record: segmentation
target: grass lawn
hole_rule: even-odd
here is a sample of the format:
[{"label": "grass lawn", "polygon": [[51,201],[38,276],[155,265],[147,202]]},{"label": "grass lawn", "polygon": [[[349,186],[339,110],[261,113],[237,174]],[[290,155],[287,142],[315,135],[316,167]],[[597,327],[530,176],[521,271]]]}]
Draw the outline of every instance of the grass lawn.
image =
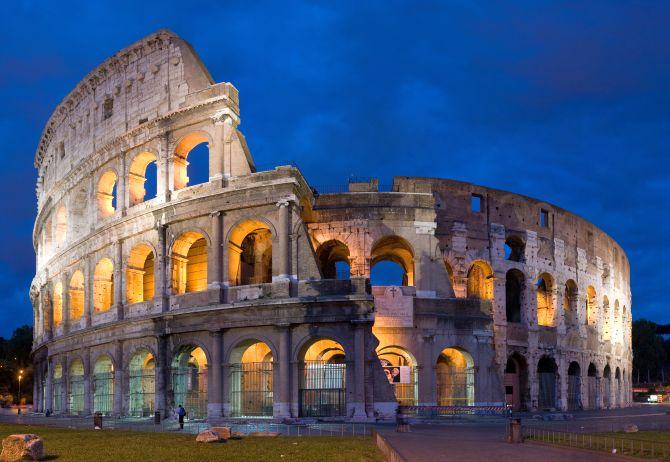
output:
[{"label": "grass lawn", "polygon": [[[611,452],[615,448],[617,454],[632,456],[640,458],[652,458],[658,460],[670,462],[670,431],[641,431],[635,433],[615,432],[584,434],[568,436],[564,433],[557,433],[552,437],[550,436],[544,441],[559,445],[564,445],[607,452]],[[528,439],[542,441],[542,437]]]},{"label": "grass lawn", "polygon": [[383,461],[383,457],[374,444],[372,438],[358,437],[252,437],[220,443],[207,444],[195,442],[195,434],[129,432],[113,430],[76,430],[24,425],[0,424],[0,438],[15,433],[33,433],[42,437],[45,444],[45,453],[48,460],[69,461],[178,461],[243,461],[247,462],[260,461],[316,461],[320,462],[335,461]]}]

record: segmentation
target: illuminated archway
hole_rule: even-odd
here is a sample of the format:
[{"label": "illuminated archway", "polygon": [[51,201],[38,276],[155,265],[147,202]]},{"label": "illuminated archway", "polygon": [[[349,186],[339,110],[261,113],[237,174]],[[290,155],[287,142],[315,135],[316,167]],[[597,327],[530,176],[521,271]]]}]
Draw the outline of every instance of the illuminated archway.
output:
[{"label": "illuminated archway", "polygon": [[340,241],[336,240],[329,240],[320,245],[316,252],[319,264],[322,274],[325,279],[349,279],[350,275],[350,255],[348,247]]},{"label": "illuminated archway", "polygon": [[63,410],[62,407],[63,381],[63,369],[61,364],[55,364],[53,372],[52,392],[51,401],[51,409],[54,414],[61,414]]},{"label": "illuminated archway", "polygon": [[116,173],[112,171],[107,171],[99,179],[97,191],[98,215],[99,218],[106,218],[112,216],[115,212],[117,204],[116,203],[116,198],[117,190],[116,192],[117,177]]},{"label": "illuminated archway", "polygon": [[128,180],[129,203],[131,207],[146,200],[146,193],[145,184],[147,180],[147,170],[149,166],[157,161],[157,156],[153,153],[145,151],[136,155],[133,159],[129,167]]},{"label": "illuminated archway", "polygon": [[129,414],[132,416],[149,416],[153,414],[155,407],[155,360],[153,355],[147,350],[142,348],[135,352],[129,363]]},{"label": "illuminated archway", "polygon": [[96,265],[94,273],[94,311],[97,313],[105,312],[109,310],[114,303],[113,297],[114,291],[113,271],[114,269],[112,261],[107,258],[102,258]]},{"label": "illuminated archway", "polygon": [[272,236],[269,226],[260,220],[246,220],[239,224],[231,231],[228,244],[229,254],[229,279],[232,285],[245,285],[267,283],[272,282]]},{"label": "illuminated archway", "polygon": [[247,340],[237,345],[231,353],[231,412],[234,417],[244,417],[248,416],[261,417],[272,417],[273,413],[273,357],[270,347],[265,343],[255,340]]},{"label": "illuminated archway", "polygon": [[69,287],[69,317],[70,321],[78,321],[83,316],[85,304],[84,291],[84,276],[81,270],[76,270],[71,277]]},{"label": "illuminated archway", "polygon": [[345,362],[346,356],[343,347],[336,341],[329,339],[319,339],[311,342],[307,348],[303,350],[299,367],[299,404],[301,417],[317,417],[344,416],[346,412],[346,366]]},{"label": "illuminated archway", "polygon": [[173,398],[173,407],[177,408],[178,405],[182,405],[187,411],[190,418],[201,419],[207,417],[207,369],[208,363],[205,352],[201,347],[195,346],[183,346],[178,351],[173,360],[171,369]]},{"label": "illuminated archway", "polygon": [[475,261],[472,264],[468,272],[467,279],[467,297],[470,298],[482,300],[493,300],[493,282],[494,278],[492,269],[488,263],[481,261]]},{"label": "illuminated archway", "polygon": [[63,318],[63,286],[61,282],[57,282],[54,287],[53,296],[53,319],[54,327],[58,327],[61,325]]},{"label": "illuminated archway", "polygon": [[400,405],[416,406],[418,399],[418,375],[416,362],[412,355],[404,348],[396,346],[386,346],[377,350],[377,355],[382,365],[388,381],[393,385],[396,399]]},{"label": "illuminated archway", "polygon": [[475,385],[474,362],[473,358],[467,351],[457,348],[450,347],[443,350],[437,359],[436,370],[436,381],[437,401],[439,406],[469,406],[474,404],[475,396]]},{"label": "illuminated archway", "polygon": [[374,267],[381,262],[388,261],[398,265],[402,270],[402,280],[393,285],[414,286],[414,256],[413,251],[409,243],[401,237],[392,235],[383,237],[379,239],[373,244],[370,257],[371,279],[372,284],[376,285],[372,273]]},{"label": "illuminated archway", "polygon": [[94,408],[94,412],[100,412],[106,415],[110,415],[113,409],[114,389],[114,367],[111,359],[108,355],[103,355],[96,360],[94,367],[94,371],[92,385],[94,398],[93,402]]},{"label": "illuminated archway", "polygon": [[543,326],[551,327],[555,326],[555,310],[553,298],[554,285],[553,278],[547,273],[542,273],[539,277],[536,286],[537,313],[538,325]]},{"label": "illuminated archway", "polygon": [[175,241],[172,247],[172,289],[174,293],[181,294],[206,290],[207,286],[208,258],[207,242],[202,234],[191,231],[183,234]]},{"label": "illuminated archway", "polygon": [[128,262],[126,272],[126,293],[127,303],[130,304],[151,300],[154,296],[154,254],[152,248],[146,244],[139,244],[132,249],[128,258]]},{"label": "illuminated archway", "polygon": [[609,300],[607,296],[603,296],[603,316],[604,320],[603,333],[603,340],[610,341],[612,336],[611,335],[612,324],[610,307],[609,304]]},{"label": "illuminated archway", "polygon": [[525,409],[528,397],[528,373],[527,362],[523,356],[516,352],[508,358],[505,369],[504,383],[506,404],[511,405],[513,410],[518,411]]},{"label": "illuminated archway", "polygon": [[76,359],[70,364],[68,378],[69,381],[68,386],[68,392],[69,413],[75,415],[83,414],[84,408],[84,365],[81,359]]},{"label": "illuminated archway", "polygon": [[[209,138],[204,132],[194,132],[183,137],[176,146],[173,159],[174,163],[174,189],[178,190],[194,184],[189,175],[193,176],[193,172],[189,171],[189,162],[188,158],[190,153],[196,148],[200,150],[199,145],[207,148],[207,156],[209,159]],[[204,172],[198,172],[200,177],[204,180]],[[209,178],[209,171],[207,171],[207,178]]]}]

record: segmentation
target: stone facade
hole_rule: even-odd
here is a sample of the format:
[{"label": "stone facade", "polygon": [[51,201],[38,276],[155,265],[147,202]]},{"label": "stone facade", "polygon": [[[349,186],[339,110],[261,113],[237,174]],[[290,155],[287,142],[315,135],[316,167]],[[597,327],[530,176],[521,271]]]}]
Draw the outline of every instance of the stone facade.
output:
[{"label": "stone facade", "polygon": [[[241,131],[238,92],[231,83],[214,83],[191,47],[169,31],[159,31],[112,56],[83,79],[55,110],[44,131],[36,154],[38,214],[33,235],[38,270],[30,290],[34,309],[35,409],[85,415],[95,411],[116,415],[166,414],[183,402],[192,417],[309,417],[367,420],[392,418],[397,402],[413,405],[488,405],[508,402],[518,409],[627,407],[631,396],[631,300],[628,262],[622,249],[604,233],[581,218],[545,202],[480,186],[441,179],[396,177],[388,190],[380,190],[377,180],[350,182],[346,192],[316,191],[293,165],[258,172]],[[209,151],[209,180],[195,186],[189,183],[189,154],[204,142]],[[370,286],[371,268],[385,260],[402,267],[403,281],[396,286]],[[149,165],[155,165],[156,196],[149,199],[146,186]],[[401,383],[393,384],[386,378],[396,373],[401,368]]]}]

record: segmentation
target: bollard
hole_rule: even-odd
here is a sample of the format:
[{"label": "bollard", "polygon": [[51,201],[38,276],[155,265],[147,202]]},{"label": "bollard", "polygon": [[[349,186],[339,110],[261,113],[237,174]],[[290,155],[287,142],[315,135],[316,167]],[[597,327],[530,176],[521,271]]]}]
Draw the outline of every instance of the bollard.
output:
[{"label": "bollard", "polygon": [[93,422],[95,430],[96,429],[102,429],[102,423],[103,421],[101,412],[95,412],[93,418]]},{"label": "bollard", "polygon": [[155,425],[159,425],[161,422],[161,416],[160,411],[155,411],[154,416],[154,423]]},{"label": "bollard", "polygon": [[523,443],[522,428],[521,423],[521,419],[517,418],[518,419],[512,419],[509,426],[508,442],[514,444],[519,443]]}]

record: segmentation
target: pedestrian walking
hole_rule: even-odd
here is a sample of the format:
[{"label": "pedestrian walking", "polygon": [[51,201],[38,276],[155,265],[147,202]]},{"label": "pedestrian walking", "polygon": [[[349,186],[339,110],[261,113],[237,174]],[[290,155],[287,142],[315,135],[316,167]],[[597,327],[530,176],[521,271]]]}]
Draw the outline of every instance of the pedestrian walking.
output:
[{"label": "pedestrian walking", "polygon": [[177,411],[178,418],[180,429],[184,429],[184,418],[186,414],[185,410],[181,404],[179,404]]}]

